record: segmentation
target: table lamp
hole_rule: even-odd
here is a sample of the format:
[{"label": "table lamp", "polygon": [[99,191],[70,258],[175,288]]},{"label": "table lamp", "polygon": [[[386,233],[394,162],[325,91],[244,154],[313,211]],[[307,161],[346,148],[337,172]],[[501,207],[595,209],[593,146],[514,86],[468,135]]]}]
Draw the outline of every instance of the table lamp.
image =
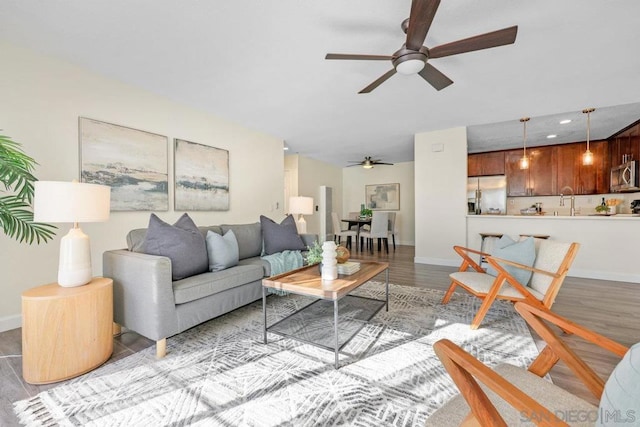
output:
[{"label": "table lamp", "polygon": [[73,223],[73,228],[61,239],[58,276],[58,285],[65,287],[74,287],[84,285],[90,282],[92,278],[90,243],[89,237],[78,226],[78,222],[102,222],[108,220],[110,209],[110,187],[102,185],[75,182],[35,181],[34,208],[34,222]]},{"label": "table lamp", "polygon": [[306,233],[306,222],[303,215],[309,215],[313,213],[313,197],[290,197],[289,202],[289,212],[292,214],[299,214],[299,217],[296,223],[297,225],[298,233]]}]

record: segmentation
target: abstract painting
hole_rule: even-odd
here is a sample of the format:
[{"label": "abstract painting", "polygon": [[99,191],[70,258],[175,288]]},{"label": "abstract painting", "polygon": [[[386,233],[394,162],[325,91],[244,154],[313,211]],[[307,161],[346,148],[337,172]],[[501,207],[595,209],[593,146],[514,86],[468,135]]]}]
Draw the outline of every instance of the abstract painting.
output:
[{"label": "abstract painting", "polygon": [[175,210],[186,211],[224,211],[229,210],[229,151],[180,139],[175,139],[174,166],[175,188]]},{"label": "abstract painting", "polygon": [[365,198],[368,208],[375,210],[400,210],[400,183],[390,183],[392,184],[387,184],[365,185]]},{"label": "abstract painting", "polygon": [[168,140],[165,136],[86,118],[79,117],[81,176],[81,182],[101,184],[111,186],[111,211],[168,211]]}]

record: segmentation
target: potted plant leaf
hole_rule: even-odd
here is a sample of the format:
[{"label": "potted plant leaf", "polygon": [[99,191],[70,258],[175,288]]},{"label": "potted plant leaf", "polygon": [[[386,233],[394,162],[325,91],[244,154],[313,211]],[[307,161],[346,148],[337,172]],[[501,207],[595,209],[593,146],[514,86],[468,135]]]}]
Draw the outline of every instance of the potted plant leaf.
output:
[{"label": "potted plant leaf", "polygon": [[32,173],[37,162],[22,150],[19,143],[12,140],[9,136],[0,135],[0,182],[8,194],[0,196],[0,227],[5,235],[20,242],[33,243],[45,242],[54,237],[56,227],[48,224],[33,222],[33,213],[31,209],[34,193],[34,182],[38,180]]}]

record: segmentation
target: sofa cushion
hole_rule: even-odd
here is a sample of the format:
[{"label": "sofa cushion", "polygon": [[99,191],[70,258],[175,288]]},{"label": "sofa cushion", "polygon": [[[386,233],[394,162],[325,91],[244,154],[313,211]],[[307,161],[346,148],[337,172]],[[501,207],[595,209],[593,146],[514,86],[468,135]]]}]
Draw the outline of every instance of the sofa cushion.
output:
[{"label": "sofa cushion", "polygon": [[263,275],[263,269],[257,265],[244,265],[229,268],[224,270],[213,272],[208,272],[173,282],[174,297],[176,304],[182,304],[212,295],[226,290],[253,282],[262,279]]},{"label": "sofa cushion", "polygon": [[172,275],[172,280],[178,280],[208,271],[209,266],[205,239],[191,218],[185,212],[174,225],[168,224],[155,215],[151,214],[144,244],[144,252],[153,255],[165,256],[171,259]]},{"label": "sofa cushion", "polygon": [[305,250],[306,246],[298,233],[295,221],[292,215],[288,215],[279,225],[269,218],[261,215],[260,218],[264,243],[264,250],[265,254],[269,255],[286,250]]},{"label": "sofa cushion", "polygon": [[[493,257],[504,259],[525,265],[529,267],[533,266],[535,259],[535,246],[533,236],[522,241],[516,242],[509,238],[512,243],[505,245],[503,240],[504,236],[496,243],[496,246],[492,253]],[[504,269],[509,273],[522,285],[527,286],[532,275],[531,271],[508,265],[503,264]],[[493,276],[497,276],[498,272],[491,265],[487,269],[487,273]]]},{"label": "sofa cushion", "polygon": [[220,226],[216,225],[212,225],[214,226],[198,226],[198,228],[202,234],[205,238],[205,240],[209,230],[217,234],[222,235],[224,234]]},{"label": "sofa cushion", "polygon": [[269,262],[265,260],[258,256],[254,257],[250,257],[239,261],[238,265],[255,265],[260,266],[263,270],[264,277],[271,277],[271,266]]},{"label": "sofa cushion", "polygon": [[147,229],[143,228],[141,229],[134,229],[129,232],[126,237],[128,251],[143,253],[144,251],[144,245]]},{"label": "sofa cushion", "polygon": [[237,265],[239,260],[239,255],[238,244],[234,234],[233,230],[229,230],[222,236],[212,231],[208,231],[206,238],[207,251],[209,262],[209,271],[219,271]]},{"label": "sofa cushion", "polygon": [[232,229],[233,231],[238,243],[239,253],[239,259],[243,259],[261,255],[262,248],[262,242],[261,227],[260,223],[254,223],[250,224],[220,225],[223,234]]}]

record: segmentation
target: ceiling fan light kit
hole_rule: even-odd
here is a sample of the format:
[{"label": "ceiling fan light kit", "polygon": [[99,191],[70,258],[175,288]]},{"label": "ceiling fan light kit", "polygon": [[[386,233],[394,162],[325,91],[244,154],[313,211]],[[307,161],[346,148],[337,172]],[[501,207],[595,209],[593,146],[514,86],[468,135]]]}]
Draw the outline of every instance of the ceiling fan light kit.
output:
[{"label": "ceiling fan light kit", "polygon": [[371,169],[376,165],[393,165],[393,163],[382,162],[381,159],[374,159],[373,160],[371,156],[365,156],[364,160],[360,161],[349,161],[349,163],[355,163],[351,165],[346,166],[348,167],[357,166],[361,166],[365,169]]},{"label": "ceiling fan light kit", "polygon": [[400,49],[391,56],[379,55],[344,54],[327,54],[325,59],[334,60],[390,60],[394,67],[363,89],[358,93],[368,93],[372,91],[396,73],[408,75],[418,74],[438,91],[452,84],[452,80],[427,62],[429,60],[474,51],[511,44],[515,42],[518,27],[514,26],[452,42],[429,49],[423,45],[441,0],[413,0],[411,6],[410,17],[401,23],[401,28],[406,34],[406,42]]}]

